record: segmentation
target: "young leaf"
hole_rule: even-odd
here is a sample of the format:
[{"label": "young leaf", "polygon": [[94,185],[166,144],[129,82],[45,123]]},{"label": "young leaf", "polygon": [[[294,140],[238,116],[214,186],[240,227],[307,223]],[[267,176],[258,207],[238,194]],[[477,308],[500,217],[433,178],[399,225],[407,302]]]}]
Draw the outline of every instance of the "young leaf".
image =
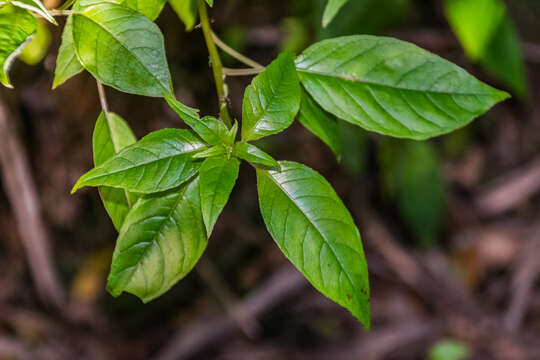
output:
[{"label": "young leaf", "polygon": [[[85,8],[73,15],[73,43],[77,57],[85,69],[103,83],[124,92],[142,95],[157,97],[172,93],[171,79],[165,54],[163,37],[158,27],[145,16],[125,6],[107,2],[102,2]],[[77,4],[80,8],[84,5]]]},{"label": "young leaf", "polygon": [[143,14],[148,17],[153,22],[160,14],[167,0],[122,0],[122,5],[126,6],[135,10]]},{"label": "young leaf", "polygon": [[306,89],[318,104],[333,115],[369,130],[400,138],[424,139],[447,133],[467,124],[497,103],[509,97],[507,93],[495,89],[481,82],[457,66],[412,44],[391,38],[359,35],[322,41],[310,47],[298,58],[296,63],[300,79]]},{"label": "young leaf", "polygon": [[206,145],[199,140],[193,133],[187,130],[171,129],[163,129],[150,134],[131,146],[125,148],[105,162],[91,170],[80,178],[73,188],[72,193],[85,186],[106,186],[125,189],[137,193],[153,193],[175,188],[188,180],[199,170],[200,164],[194,162],[192,156],[194,152],[203,149]]},{"label": "young leaf", "polygon": [[44,21],[38,21],[38,25],[36,34],[32,38],[30,42],[23,48],[18,57],[18,59],[25,63],[29,65],[36,65],[41,62],[46,55],[49,49],[51,42],[51,32],[49,28],[49,24]]},{"label": "young leaf", "polygon": [[328,0],[328,3],[325,9],[323,16],[323,27],[326,27],[335,17],[339,11],[345,4],[348,0]]},{"label": "young leaf", "polygon": [[37,22],[34,16],[26,10],[9,5],[0,8],[0,82],[7,87],[12,88],[10,80],[8,76],[8,72],[11,65],[22,49],[37,31]]},{"label": "young leaf", "polygon": [[279,163],[272,157],[268,154],[257,147],[251,144],[244,142],[238,142],[235,146],[234,150],[233,155],[241,159],[249,162],[254,164],[261,165],[274,170],[279,170],[280,168]]},{"label": "young leaf", "polygon": [[201,203],[202,212],[207,234],[210,237],[215,224],[219,216],[227,203],[238,177],[240,163],[239,159],[233,158],[228,159],[224,156],[218,156],[205,159],[200,169],[200,181]]},{"label": "young leaf", "polygon": [[197,110],[190,108],[178,101],[172,95],[165,95],[165,99],[174,111],[206,142],[211,145],[218,145],[224,142],[228,134],[228,130],[224,123],[213,117],[205,117],[200,120]]},{"label": "young leaf", "polygon": [[319,174],[306,166],[292,162],[280,162],[281,171],[257,169],[257,174],[260,208],[268,230],[280,248],[289,259],[319,291],[346,308],[363,323],[366,328],[370,327],[368,270],[359,233],[350,214],[328,182]]},{"label": "young leaf", "polygon": [[202,254],[207,244],[207,239],[201,211],[199,187],[199,180],[196,176],[194,179],[178,188],[164,193],[149,195],[145,196],[138,200],[126,218],[118,239],[108,280],[107,288],[113,296],[118,296],[125,291],[136,295],[146,303],[156,298],[168,290],[183,277],[190,272]]},{"label": "young leaf", "polygon": [[295,68],[293,56],[290,52],[284,52],[273,63],[268,66],[264,72],[255,77],[251,85],[246,89],[243,104],[242,140],[247,141],[259,139],[263,137],[281,132],[291,125],[300,107],[300,87]]},{"label": "young leaf", "polygon": [[[113,113],[106,114],[102,111],[96,123],[93,135],[93,146],[94,162],[95,166],[100,166],[124,148],[136,142],[136,138],[128,124],[119,116]],[[135,196],[129,193],[125,190],[108,187],[101,187],[99,190],[104,206],[112,221],[116,229],[119,231],[130,208],[135,201]]]},{"label": "young leaf", "polygon": [[10,0],[10,3],[16,6],[30,11],[36,13],[50,22],[56,25],[59,25],[54,18],[45,7],[41,1],[37,0]]},{"label": "young leaf", "polygon": [[170,5],[184,23],[188,32],[193,29],[197,22],[198,15],[198,11],[197,0],[169,0]]},{"label": "young leaf", "polygon": [[194,159],[205,159],[211,157],[218,156],[222,156],[220,155],[226,156],[228,153],[228,151],[224,146],[220,145],[216,145],[209,148],[207,149],[196,153],[193,156]]},{"label": "young leaf", "polygon": [[54,79],[52,88],[54,89],[61,85],[69,79],[83,71],[84,69],[77,58],[75,52],[73,45],[73,40],[72,25],[73,19],[71,15],[67,19],[62,35],[62,42],[58,54],[57,59]]},{"label": "young leaf", "polygon": [[302,89],[302,97],[300,110],[298,116],[298,118],[301,124],[318,137],[331,148],[337,158],[340,158],[342,150],[342,146],[338,123],[335,117],[327,113],[317,105],[311,97]]},{"label": "young leaf", "polygon": [[[523,59],[516,30],[506,12],[504,2],[500,0],[445,0],[445,11],[450,24],[460,41],[466,53],[471,60],[481,63],[490,71],[502,79],[520,96],[526,96],[528,88]],[[477,14],[483,14],[480,18]]]}]

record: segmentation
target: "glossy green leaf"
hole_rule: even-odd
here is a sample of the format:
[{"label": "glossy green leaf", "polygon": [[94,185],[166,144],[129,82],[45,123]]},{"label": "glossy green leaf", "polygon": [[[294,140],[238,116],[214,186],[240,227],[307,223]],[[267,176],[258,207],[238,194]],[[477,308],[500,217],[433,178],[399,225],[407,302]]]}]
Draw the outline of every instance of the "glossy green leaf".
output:
[{"label": "glossy green leaf", "polygon": [[74,46],[73,48],[72,16],[68,16],[62,35],[62,42],[58,54],[56,64],[55,74],[52,88],[54,89],[61,85],[69,79],[83,71],[84,69],[80,63],[76,56]]},{"label": "glossy green leaf", "polygon": [[83,9],[73,15],[73,43],[77,57],[85,69],[103,83],[124,92],[142,95],[158,97],[172,93],[171,79],[165,54],[163,37],[158,27],[145,16],[125,6],[107,2],[103,2],[84,8],[82,4],[75,4]]},{"label": "glossy green leaf", "polygon": [[284,52],[277,59],[268,66],[264,72],[255,77],[251,85],[246,89],[243,104],[242,140],[246,141],[259,139],[263,137],[281,132],[291,125],[300,107],[300,87],[295,68],[293,56],[290,52]]},{"label": "glossy green leaf", "polygon": [[228,159],[224,156],[218,156],[205,159],[200,169],[200,180],[201,202],[202,212],[207,234],[210,236],[218,218],[228,201],[230,195],[238,177],[240,162],[237,158],[232,158]]},{"label": "glossy green leaf", "polygon": [[212,147],[202,151],[198,152],[192,156],[195,159],[205,159],[211,157],[224,155],[225,157],[228,153],[229,155],[228,149],[227,149],[222,145],[215,145],[217,146],[212,146]]},{"label": "glossy green leaf", "polygon": [[148,17],[153,22],[160,14],[167,0],[123,0],[122,4],[135,10],[143,14]]},{"label": "glossy green leaf", "polygon": [[276,170],[280,169],[279,163],[271,156],[257,147],[251,144],[244,142],[238,142],[235,146],[233,154],[237,157],[241,159],[249,162],[255,164],[260,165]]},{"label": "glossy green leaf", "polygon": [[211,7],[213,7],[214,3],[214,0],[206,0],[207,4]]},{"label": "glossy green leaf", "polygon": [[328,182],[315,171],[303,165],[292,162],[280,162],[281,171],[257,169],[257,174],[260,208],[268,230],[280,248],[289,259],[319,291],[346,308],[363,323],[366,328],[370,327],[368,270],[359,233],[350,214]]},{"label": "glossy green leaf", "polygon": [[50,22],[56,25],[59,25],[54,18],[45,7],[41,1],[37,0],[10,0],[10,3],[16,6],[30,11],[36,13]]},{"label": "glossy green leaf", "polygon": [[138,142],[122,150],[116,155],[82,176],[73,188],[73,193],[84,186],[106,186],[125,189],[138,193],[153,193],[175,188],[188,180],[199,170],[200,164],[193,161],[192,155],[206,146],[191,132],[187,130],[171,129],[165,129],[157,131],[146,136]]},{"label": "glossy green leaf", "polygon": [[[94,165],[100,166],[123,149],[135,143],[136,138],[128,124],[119,115],[112,113],[108,113],[107,117],[103,111],[99,117],[96,123],[93,135],[93,143]],[[103,204],[115,227],[119,231],[131,207],[137,198],[125,190],[108,187],[101,187],[99,190]]]},{"label": "glossy green leaf", "polygon": [[424,139],[450,132],[467,124],[497,103],[509,97],[507,93],[495,89],[481,82],[457,66],[412,44],[391,38],[360,35],[322,41],[310,47],[298,58],[296,63],[300,79],[306,89],[318,104],[327,111],[338,117],[371,131],[400,138]]},{"label": "glossy green leaf", "polygon": [[192,30],[197,23],[198,15],[198,11],[197,0],[169,0],[169,3],[178,16],[184,23],[188,31]]},{"label": "glossy green leaf", "polygon": [[445,0],[445,8],[447,17],[453,29],[460,41],[466,53],[471,60],[481,63],[490,71],[507,83],[519,96],[527,96],[528,87],[525,72],[525,67],[517,33],[506,11],[504,2],[500,0]]},{"label": "glossy green leaf", "polygon": [[349,0],[328,0],[328,2],[323,15],[323,27],[326,27],[335,17],[339,11],[348,1]]},{"label": "glossy green leaf", "polygon": [[213,117],[209,117],[199,118],[198,111],[185,105],[178,101],[173,96],[167,95],[164,97],[170,106],[203,140],[212,145],[218,145],[224,142],[228,134],[228,130],[224,123]]},{"label": "glossy green leaf", "polygon": [[22,49],[31,39],[37,30],[37,22],[34,16],[29,11],[10,5],[6,5],[0,9],[0,82],[7,87],[12,88],[8,73],[11,65]]},{"label": "glossy green leaf", "polygon": [[168,290],[177,282],[190,272],[202,254],[207,244],[207,239],[201,211],[199,184],[199,180],[197,177],[178,188],[167,192],[145,196],[138,200],[126,218],[121,230],[113,257],[107,288],[114,297],[125,291],[134,294],[146,302],[153,300]]},{"label": "glossy green leaf", "polygon": [[334,153],[336,157],[340,158],[342,150],[342,146],[337,119],[323,110],[305,91],[302,91],[302,98],[300,110],[298,116],[300,123],[329,146]]}]

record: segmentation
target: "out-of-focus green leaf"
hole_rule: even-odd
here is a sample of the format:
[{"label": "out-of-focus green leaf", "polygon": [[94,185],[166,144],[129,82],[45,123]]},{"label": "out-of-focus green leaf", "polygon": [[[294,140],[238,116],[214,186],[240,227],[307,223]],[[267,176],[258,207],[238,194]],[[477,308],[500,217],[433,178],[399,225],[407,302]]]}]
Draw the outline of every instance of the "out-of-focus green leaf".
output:
[{"label": "out-of-focus green leaf", "polygon": [[145,16],[127,7],[113,3],[102,2],[84,8],[89,2],[75,4],[78,10],[82,7],[82,11],[76,11],[73,16],[73,43],[77,57],[85,69],[103,83],[124,92],[142,95],[158,97],[172,93],[172,85],[165,53],[163,37],[159,28]]},{"label": "out-of-focus green leaf", "polygon": [[506,11],[504,2],[500,0],[445,0],[445,9],[448,20],[461,43],[466,53],[470,59],[483,65],[491,72],[501,79],[520,97],[526,97],[528,93],[528,86],[525,71],[525,67],[517,33]]},{"label": "out-of-focus green leaf", "polygon": [[30,40],[37,30],[37,21],[31,12],[11,5],[6,5],[0,9],[0,83],[7,87],[12,88],[8,73],[11,65],[22,49]]},{"label": "out-of-focus green leaf", "polygon": [[496,104],[509,96],[507,93],[497,90],[481,82],[457,66],[412,44],[391,38],[360,35],[321,41],[307,49],[296,61],[297,68],[301,82],[309,93],[321,107],[339,118],[360,126],[364,129],[399,138],[424,139],[447,133],[464,126]]},{"label": "out-of-focus green leaf", "polygon": [[396,188],[398,199],[398,207],[403,220],[418,240],[419,244],[423,246],[430,246],[436,242],[441,230],[443,223],[445,207],[445,186],[442,174],[442,167],[436,149],[428,142],[406,142],[397,144],[399,149],[395,159],[396,175]]},{"label": "out-of-focus green leaf", "polygon": [[192,177],[200,169],[200,164],[194,161],[192,155],[207,146],[190,131],[177,129],[165,129],[151,133],[136,143],[125,148],[111,158],[82,176],[73,188],[73,193],[84,186],[106,186],[125,189],[138,193],[153,193],[163,191],[177,187]]},{"label": "out-of-focus green leaf", "polygon": [[341,161],[345,169],[354,175],[360,175],[364,172],[366,168],[368,148],[367,138],[367,134],[364,130],[345,121],[338,121],[338,127],[343,150],[342,152]]},{"label": "out-of-focus green leaf", "polygon": [[238,177],[240,162],[237,158],[231,158],[229,159],[225,156],[216,156],[205,159],[199,171],[200,180],[201,204],[204,222],[206,227],[206,231],[209,238],[219,216],[227,203]]},{"label": "out-of-focus green leaf", "polygon": [[49,29],[47,25],[42,22],[38,22],[37,32],[29,43],[24,47],[19,56],[19,59],[29,65],[34,65],[40,62],[45,56],[49,48],[51,41],[51,34]]},{"label": "out-of-focus green leaf", "polygon": [[349,0],[328,0],[328,2],[323,15],[323,19],[322,21],[323,27],[326,27],[335,17],[339,11],[345,4]]},{"label": "out-of-focus green leaf", "polygon": [[350,311],[366,328],[370,328],[368,270],[359,233],[350,214],[329,183],[315,171],[301,164],[290,162],[280,162],[281,171],[274,171],[257,168],[257,177],[260,208],[268,230],[282,251],[318,290]]},{"label": "out-of-focus green leaf", "polygon": [[468,359],[471,354],[469,347],[465,344],[461,342],[454,340],[448,339],[446,340],[442,340],[433,345],[429,351],[429,355],[428,360],[463,360]]},{"label": "out-of-focus green leaf", "polygon": [[242,140],[246,141],[255,140],[283,131],[292,124],[300,106],[300,86],[295,68],[293,55],[289,52],[285,52],[269,65],[264,72],[255,77],[252,83],[245,91],[242,115]]},{"label": "out-of-focus green leaf", "polygon": [[[136,142],[136,138],[126,121],[116,114],[110,112],[106,115],[102,111],[96,123],[93,135],[93,145],[94,163],[96,167],[102,164],[126,147]],[[101,187],[99,190],[103,204],[115,227],[119,231],[131,207],[136,200],[135,195],[131,194],[125,190],[108,187]]]},{"label": "out-of-focus green leaf", "polygon": [[337,119],[323,110],[314,101],[306,91],[302,90],[302,97],[300,110],[298,116],[300,123],[319,138],[330,147],[338,159],[341,158],[342,146]]},{"label": "out-of-focus green leaf", "polygon": [[135,295],[145,302],[149,302],[167,291],[177,282],[190,272],[202,254],[208,243],[201,210],[199,178],[195,178],[176,189],[163,193],[147,195],[138,200],[126,218],[120,232],[113,258],[107,288],[114,297],[125,291]]},{"label": "out-of-focus green leaf", "polygon": [[197,0],[168,0],[170,5],[177,14],[179,18],[183,21],[188,31],[192,30],[197,23],[198,13]]}]

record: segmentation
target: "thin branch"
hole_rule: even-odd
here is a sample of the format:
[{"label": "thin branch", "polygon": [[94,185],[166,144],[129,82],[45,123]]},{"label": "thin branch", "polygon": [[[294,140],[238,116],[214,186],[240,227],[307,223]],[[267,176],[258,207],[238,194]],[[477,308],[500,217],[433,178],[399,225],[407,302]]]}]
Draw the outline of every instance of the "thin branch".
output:
[{"label": "thin branch", "polygon": [[102,83],[98,80],[96,80],[99,97],[101,106],[103,110],[106,114],[109,113],[109,108],[105,92],[105,90]]},{"label": "thin branch", "polygon": [[212,31],[213,40],[218,47],[225,52],[237,60],[248,66],[252,67],[254,69],[264,69],[264,66],[242,54],[232,48],[225,43]]},{"label": "thin branch", "polygon": [[241,69],[233,69],[224,67],[223,70],[223,74],[226,76],[249,76],[256,75],[264,71],[266,69],[264,68]]},{"label": "thin branch", "polygon": [[210,57],[219,101],[221,118],[228,128],[232,128],[232,121],[228,109],[226,85],[224,79],[223,68],[219,53],[213,39],[205,1],[203,0],[198,1],[199,12],[203,33]]}]

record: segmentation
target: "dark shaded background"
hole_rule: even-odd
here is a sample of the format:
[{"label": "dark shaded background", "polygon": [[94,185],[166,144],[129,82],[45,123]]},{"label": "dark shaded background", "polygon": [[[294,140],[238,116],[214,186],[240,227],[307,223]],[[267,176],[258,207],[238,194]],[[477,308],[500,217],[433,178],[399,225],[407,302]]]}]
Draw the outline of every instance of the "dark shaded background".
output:
[{"label": "dark shaded background", "polygon": [[[72,196],[68,194],[76,179],[91,166],[91,134],[100,109],[94,80],[87,73],[76,77],[55,91],[50,90],[61,28],[52,28],[53,43],[44,61],[33,67],[17,62],[11,72],[15,90],[0,89],[0,109],[9,123],[0,127],[0,146],[3,154],[0,200],[0,359],[254,359],[258,360],[283,359],[425,359],[443,345],[468,349],[471,359],[540,359],[540,288],[537,276],[540,262],[540,107],[538,85],[540,64],[540,4],[535,0],[506,1],[522,42],[531,90],[529,101],[514,99],[500,105],[462,131],[421,144],[388,139],[343,125],[344,154],[339,164],[329,149],[296,122],[287,132],[259,143],[276,158],[303,162],[326,175],[353,214],[364,238],[372,289],[372,331],[366,332],[350,314],[315,291],[289,264],[268,235],[258,211],[254,171],[245,165],[229,204],[218,223],[204,257],[193,272],[161,298],[145,305],[129,294],[114,299],[103,290],[116,235],[94,189]],[[385,34],[411,41],[456,63],[492,85],[505,89],[505,85],[468,61],[445,20],[440,1],[352,0],[328,31],[319,29],[323,0],[218,0],[213,12],[215,29],[226,42],[266,65],[284,48],[300,51],[318,38],[363,32]],[[157,22],[164,32],[169,63],[178,97],[185,103],[200,108],[203,114],[216,114],[217,99],[200,30],[189,33],[168,6]],[[185,126],[162,100],[132,96],[107,89],[111,109],[125,118],[140,137],[155,129]],[[232,115],[240,117],[243,92],[251,78],[228,78]],[[48,275],[47,250],[38,246],[45,241],[50,247],[49,261],[60,279],[58,288]],[[241,66],[225,56],[226,66]]]}]

